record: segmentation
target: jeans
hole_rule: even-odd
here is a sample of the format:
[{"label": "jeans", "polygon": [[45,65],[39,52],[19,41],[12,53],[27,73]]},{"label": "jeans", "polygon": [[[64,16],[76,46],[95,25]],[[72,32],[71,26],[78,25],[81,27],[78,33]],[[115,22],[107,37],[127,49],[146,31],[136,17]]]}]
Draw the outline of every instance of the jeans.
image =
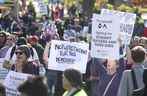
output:
[{"label": "jeans", "polygon": [[57,71],[52,70],[48,70],[47,68],[46,73],[47,80],[49,91],[49,96],[54,96],[55,90],[55,86],[57,82]]}]

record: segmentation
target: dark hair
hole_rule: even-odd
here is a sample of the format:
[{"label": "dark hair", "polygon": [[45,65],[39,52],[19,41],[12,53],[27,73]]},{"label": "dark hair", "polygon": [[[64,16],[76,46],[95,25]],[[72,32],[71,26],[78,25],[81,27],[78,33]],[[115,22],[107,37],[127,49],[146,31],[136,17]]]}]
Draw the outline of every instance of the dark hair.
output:
[{"label": "dark hair", "polygon": [[82,75],[78,70],[72,69],[69,69],[65,70],[63,74],[64,74],[65,77],[70,83],[73,87],[80,87],[82,84]]},{"label": "dark hair", "polygon": [[22,50],[25,54],[27,57],[28,58],[29,58],[31,54],[30,55],[30,50],[28,46],[26,45],[20,45],[22,46],[18,46],[17,50]]},{"label": "dark hair", "polygon": [[44,82],[44,77],[38,76],[30,78],[28,80],[18,87],[18,90],[19,92],[27,94],[29,96],[48,96],[48,88],[46,84]]},{"label": "dark hair", "polygon": [[144,61],[145,57],[145,49],[141,46],[137,46],[135,47],[131,50],[131,54],[132,58],[135,63],[142,63]]}]

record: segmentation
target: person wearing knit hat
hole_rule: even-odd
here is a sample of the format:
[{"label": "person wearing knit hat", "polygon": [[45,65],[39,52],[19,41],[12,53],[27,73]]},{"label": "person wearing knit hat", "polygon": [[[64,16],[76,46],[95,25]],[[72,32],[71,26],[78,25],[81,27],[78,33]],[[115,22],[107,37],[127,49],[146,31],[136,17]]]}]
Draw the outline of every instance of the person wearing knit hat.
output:
[{"label": "person wearing knit hat", "polygon": [[78,70],[72,69],[66,69],[63,73],[63,85],[64,89],[68,90],[62,95],[65,96],[88,96],[85,91],[81,88],[82,84],[82,75]]},{"label": "person wearing knit hat", "polygon": [[27,45],[20,45],[20,47],[19,45],[15,51],[16,57],[16,59],[15,64],[12,65],[11,70],[18,72],[30,74],[38,75],[39,73],[38,67],[34,65],[33,64],[33,63],[28,61],[29,58],[31,54],[29,49]]}]

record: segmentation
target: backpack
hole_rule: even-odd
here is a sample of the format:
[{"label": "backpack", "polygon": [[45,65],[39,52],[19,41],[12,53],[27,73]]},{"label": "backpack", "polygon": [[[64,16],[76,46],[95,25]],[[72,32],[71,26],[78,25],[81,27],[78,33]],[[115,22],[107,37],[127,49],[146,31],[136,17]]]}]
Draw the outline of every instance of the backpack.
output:
[{"label": "backpack", "polygon": [[138,89],[138,87],[136,77],[134,70],[132,68],[131,73],[132,77],[133,87],[134,90]]},{"label": "backpack", "polygon": [[144,96],[144,91],[142,89],[138,89],[138,87],[135,73],[133,69],[131,71],[133,86],[133,89],[132,96]]}]

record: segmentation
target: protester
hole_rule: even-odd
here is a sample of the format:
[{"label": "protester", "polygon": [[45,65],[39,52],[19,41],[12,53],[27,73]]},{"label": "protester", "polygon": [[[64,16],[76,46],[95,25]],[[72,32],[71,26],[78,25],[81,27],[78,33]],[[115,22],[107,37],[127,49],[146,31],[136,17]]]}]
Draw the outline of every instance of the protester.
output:
[{"label": "protester", "polygon": [[6,47],[7,46],[12,47],[15,43],[17,38],[16,37],[15,35],[11,34],[10,33],[7,37]]},{"label": "protester", "polygon": [[46,79],[43,77],[29,77],[27,81],[26,81],[18,87],[18,89],[21,94],[20,96],[49,96],[48,93],[48,88],[46,84]]},{"label": "protester", "polygon": [[48,62],[50,52],[51,42],[48,42],[46,45],[43,56],[44,63],[46,66],[46,74],[48,82],[49,92],[50,95],[58,96],[63,93],[62,82],[62,73],[63,72],[49,69],[47,69],[48,65],[49,60]]},{"label": "protester", "polygon": [[86,92],[82,89],[82,82],[83,82],[82,78],[82,74],[78,71],[74,69],[68,69],[64,71],[63,76],[63,86],[66,90],[66,92],[62,95],[65,96],[87,96]]},{"label": "protester", "polygon": [[19,37],[16,42],[14,41],[12,46],[13,47],[9,48],[8,52],[7,52],[5,57],[5,61],[11,61],[11,63],[15,63],[16,57],[16,55],[14,54],[17,47],[21,46],[22,45],[27,45],[29,48],[31,54],[29,60],[30,61],[34,61],[37,65],[39,61],[39,59],[38,55],[36,51],[31,45],[27,44],[27,40],[23,37]]},{"label": "protester", "polygon": [[5,44],[0,50],[0,58],[5,58],[6,54],[9,49],[13,44],[13,40],[14,40],[13,36],[9,34],[6,39],[7,39]]},{"label": "protester", "polygon": [[[43,64],[45,65],[41,67],[46,69],[44,73],[46,72],[47,81],[48,89],[44,91],[49,91],[49,95],[56,96],[61,96],[64,92],[63,88],[62,83],[68,83],[68,87],[64,88],[67,90],[63,96],[71,96],[73,91],[77,90],[80,91],[72,96],[80,95],[81,96],[116,96],[118,93],[118,96],[131,96],[134,89],[133,86],[132,79],[131,70],[135,70],[135,74],[137,78],[138,89],[139,88],[143,87],[142,78],[141,78],[143,67],[142,66],[146,67],[147,66],[144,54],[145,54],[144,49],[137,46],[141,46],[147,49],[147,41],[146,37],[142,37],[143,35],[146,36],[147,22],[141,19],[141,7],[137,8],[135,5],[135,8],[127,6],[126,4],[130,4],[130,0],[94,0],[88,5],[92,5],[91,8],[86,7],[86,6],[82,8],[80,3],[87,3],[91,0],[82,0],[74,2],[76,0],[65,0],[63,3],[66,5],[60,5],[58,1],[57,4],[49,4],[54,0],[47,1],[49,0],[44,0],[45,2],[34,2],[33,0],[29,0],[29,4],[24,0],[19,0],[18,7],[14,5],[11,12],[11,10],[4,12],[0,18],[0,30],[3,30],[0,33],[0,60],[4,58],[3,67],[18,72],[31,74],[38,75],[42,74],[40,70],[40,65]],[[131,19],[130,13],[126,13],[124,14],[130,18],[123,18],[121,21],[121,30],[127,32],[131,38],[131,44],[122,44],[121,55],[120,54],[121,59],[115,60],[112,58],[103,59],[91,57],[87,63],[86,76],[85,80],[87,84],[83,90],[81,86],[81,73],[79,73],[75,70],[71,69],[66,70],[62,76],[63,72],[61,71],[49,69],[48,67],[50,55],[51,40],[63,40],[68,42],[89,43],[91,44],[92,28],[91,28],[93,20],[91,17],[93,8],[95,12],[100,12],[101,8],[113,9],[122,11],[126,12],[133,12],[137,15],[136,21],[134,26]],[[33,89],[36,85],[29,86],[29,84],[33,83],[35,84],[39,82],[37,78],[30,79],[31,83],[24,84],[22,89],[20,88],[21,95],[34,96],[47,96],[39,93],[47,93],[42,91],[41,92],[37,91],[42,89]],[[45,10],[40,10],[40,3],[46,3],[48,7],[52,7],[49,14],[44,14]],[[126,3],[119,6],[115,6],[116,3],[121,1],[126,2]],[[83,11],[85,8],[91,10],[87,10],[89,14],[88,15]],[[120,13],[116,11],[116,15],[121,15],[121,11]],[[0,76],[4,71],[0,69]],[[62,77],[64,80],[68,82],[62,82]],[[107,43],[117,43],[111,41]],[[125,66],[128,70],[124,71]],[[9,32],[9,35],[7,36],[6,32]],[[98,31],[97,34],[102,35]],[[103,45],[103,40],[100,41]],[[64,3],[66,1],[69,5]],[[125,53],[125,46],[127,50]],[[121,83],[120,82],[121,76],[122,78]],[[76,85],[72,86],[74,82]],[[39,6],[35,7],[38,3]],[[56,3],[56,0],[52,3]],[[122,22],[126,20],[128,22]],[[103,29],[101,33],[105,31]],[[132,29],[133,33],[130,33]],[[135,19],[135,14],[133,18]],[[87,39],[89,35],[89,40]],[[43,80],[39,77],[41,81]],[[87,90],[84,92],[85,88]],[[123,70],[124,72],[122,77]],[[102,26],[98,26],[97,28]],[[134,0],[139,1],[141,0]],[[19,9],[21,10],[14,10]]]},{"label": "protester", "polygon": [[[133,61],[133,65],[131,70],[125,70],[123,73],[123,75],[119,86],[118,95],[116,96],[131,96],[133,91],[134,90],[139,88],[143,88],[144,87],[143,80],[142,75],[143,77],[143,66],[146,54],[146,52],[144,48],[140,46],[138,46],[134,47],[131,51],[131,56]],[[135,84],[132,82],[136,81],[136,83]]]},{"label": "protester", "polygon": [[43,14],[41,22],[43,25],[42,26],[42,30],[45,30],[49,23],[49,19],[48,16],[44,15]]},{"label": "protester", "polygon": [[58,4],[54,7],[56,8],[53,8],[52,13],[52,17],[53,15],[52,19],[55,21],[58,19],[60,19],[60,11],[61,11]]},{"label": "protester", "polygon": [[28,59],[31,55],[30,52],[29,48],[25,45],[22,45],[20,46],[15,50],[16,58],[15,64],[12,65],[11,70],[18,72],[31,74],[35,75],[39,75],[39,68],[38,70],[37,66],[33,65],[32,62],[29,62]]},{"label": "protester", "polygon": [[90,76],[89,78],[91,82],[90,85],[90,96],[117,96],[117,93],[119,85],[121,79],[122,73],[124,69],[124,60],[122,58],[118,61],[113,59],[100,59],[92,58],[90,64],[91,62],[90,71]]}]

